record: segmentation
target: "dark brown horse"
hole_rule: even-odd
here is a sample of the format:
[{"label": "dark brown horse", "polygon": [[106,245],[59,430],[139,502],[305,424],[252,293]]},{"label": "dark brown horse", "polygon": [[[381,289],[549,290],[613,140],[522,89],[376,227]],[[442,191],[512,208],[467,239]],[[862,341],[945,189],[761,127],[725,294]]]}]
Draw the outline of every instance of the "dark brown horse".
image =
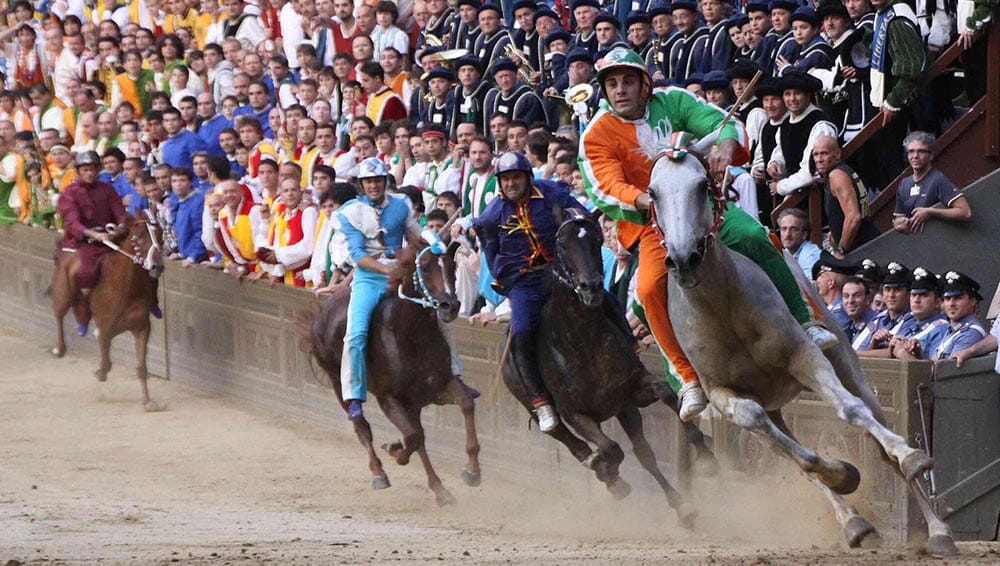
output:
[{"label": "dark brown horse", "polygon": [[[645,436],[639,408],[647,406],[660,399],[677,412],[677,398],[664,382],[648,372],[636,353],[632,334],[617,302],[604,290],[601,251],[602,234],[594,219],[575,210],[556,211],[556,217],[561,223],[556,235],[557,259],[550,273],[551,296],[542,313],[537,346],[541,373],[563,422],[548,434],[565,445],[577,460],[595,471],[597,477],[617,499],[627,496],[632,488],[619,476],[619,467],[624,458],[622,449],[601,430],[601,423],[615,417],[632,443],[633,451],[643,468],[655,478],[683,526],[690,527],[696,515],[695,509],[667,480],[659,470],[654,453]],[[510,391],[530,412],[532,405],[514,364],[508,359],[504,366],[504,381]],[[715,462],[700,431],[692,424],[684,424],[685,434],[707,468],[715,468]],[[598,447],[594,452],[587,441]]]},{"label": "dark brown horse", "polygon": [[[465,418],[467,463],[461,475],[467,485],[474,486],[480,483],[479,446],[474,419],[474,401],[453,374],[451,364],[451,349],[439,323],[450,323],[457,315],[459,303],[453,289],[455,272],[454,257],[457,245],[452,244],[444,255],[436,256],[426,248],[416,250],[411,247],[400,250],[397,260],[401,273],[398,293],[388,292],[377,306],[372,316],[367,353],[368,390],[376,399],[381,410],[403,435],[402,440],[382,447],[401,465],[407,464],[414,451],[420,457],[431,488],[439,505],[452,503],[454,498],[443,485],[430,463],[424,444],[424,433],[420,419],[421,409],[431,404],[458,404]],[[329,376],[345,413],[348,407],[343,401],[340,375],[350,290],[345,289],[329,298],[313,321],[311,329],[311,352]],[[390,483],[374,448],[372,430],[366,419],[353,420],[356,434],[368,453],[373,489],[386,489]]]},{"label": "dark brown horse", "polygon": [[74,283],[74,275],[80,263],[75,252],[61,249],[57,251],[54,271],[49,290],[57,325],[57,344],[52,353],[57,357],[62,357],[66,351],[63,320],[69,309],[81,307],[80,301],[88,301],[95,325],[101,356],[100,368],[94,373],[99,382],[105,381],[111,368],[110,347],[112,339],[123,332],[130,331],[135,340],[136,370],[141,385],[143,406],[148,411],[159,410],[158,406],[150,399],[147,382],[146,352],[150,331],[150,314],[154,299],[154,280],[164,271],[160,248],[162,241],[162,230],[157,222],[143,214],[134,222],[122,238],[113,236],[112,241],[121,241],[117,250],[111,250],[101,258],[100,277],[86,298],[81,296]]}]

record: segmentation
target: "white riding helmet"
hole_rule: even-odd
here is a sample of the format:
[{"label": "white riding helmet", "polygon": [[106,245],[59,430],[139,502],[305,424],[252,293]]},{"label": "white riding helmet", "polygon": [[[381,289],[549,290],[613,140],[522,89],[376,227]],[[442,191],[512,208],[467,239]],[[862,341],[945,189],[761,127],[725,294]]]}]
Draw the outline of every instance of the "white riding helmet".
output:
[{"label": "white riding helmet", "polygon": [[383,161],[377,158],[367,158],[360,163],[357,177],[358,179],[386,177],[390,174],[387,167]]}]

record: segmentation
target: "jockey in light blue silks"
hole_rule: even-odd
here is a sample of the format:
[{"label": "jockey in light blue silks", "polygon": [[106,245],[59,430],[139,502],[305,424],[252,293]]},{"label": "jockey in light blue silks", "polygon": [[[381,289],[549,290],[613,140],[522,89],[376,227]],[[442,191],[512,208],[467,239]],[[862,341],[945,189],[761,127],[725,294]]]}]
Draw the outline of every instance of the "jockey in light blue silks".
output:
[{"label": "jockey in light blue silks", "polygon": [[407,197],[386,194],[388,170],[381,160],[369,157],[360,164],[358,177],[363,194],[344,204],[337,213],[348,247],[351,259],[356,266],[350,298],[341,370],[342,394],[348,405],[348,417],[352,420],[363,418],[362,404],[367,397],[366,349],[372,312],[386,292],[389,278],[396,266],[394,256],[403,244],[404,236],[412,246],[419,242],[421,228],[415,218]]}]

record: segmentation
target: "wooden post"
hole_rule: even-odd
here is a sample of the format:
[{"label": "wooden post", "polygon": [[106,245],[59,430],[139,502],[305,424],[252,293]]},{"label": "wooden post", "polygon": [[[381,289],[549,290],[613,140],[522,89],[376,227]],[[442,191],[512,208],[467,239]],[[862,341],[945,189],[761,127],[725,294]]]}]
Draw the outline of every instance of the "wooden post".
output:
[{"label": "wooden post", "polygon": [[823,186],[818,184],[813,184],[806,189],[808,192],[808,209],[809,219],[811,227],[810,240],[817,245],[822,246],[822,230],[823,224],[822,220],[823,196]]},{"label": "wooden post", "polygon": [[998,13],[994,12],[994,20],[989,26],[988,36],[985,40],[987,44],[987,88],[985,96],[987,101],[986,116],[986,126],[984,140],[984,155],[990,157],[1000,157],[1000,26],[995,20]]}]

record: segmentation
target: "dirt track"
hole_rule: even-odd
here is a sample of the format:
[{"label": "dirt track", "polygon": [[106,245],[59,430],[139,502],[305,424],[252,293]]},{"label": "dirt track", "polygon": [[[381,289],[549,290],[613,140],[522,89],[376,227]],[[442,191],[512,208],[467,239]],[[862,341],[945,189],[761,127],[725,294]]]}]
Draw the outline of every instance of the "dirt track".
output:
[{"label": "dirt track", "polygon": [[[0,331],[0,352],[5,353],[0,378],[0,565],[12,560],[23,563],[249,563],[350,564],[362,562],[405,562],[573,564],[581,563],[854,564],[931,560],[903,547],[843,552],[836,526],[819,495],[805,486],[795,474],[774,478],[774,485],[741,485],[722,498],[718,481],[700,480],[695,487],[702,513],[696,533],[682,532],[661,499],[633,497],[616,503],[606,493],[553,495],[540,486],[523,486],[498,481],[485,470],[482,488],[463,487],[455,469],[438,469],[459,504],[445,509],[435,508],[418,465],[388,468],[393,488],[378,492],[369,491],[366,466],[357,440],[160,380],[151,382],[153,398],[167,406],[165,412],[144,413],[138,402],[138,385],[127,366],[117,365],[107,383],[99,384],[90,374],[97,361],[90,355],[71,352],[63,361],[50,358],[45,345],[8,331]],[[1000,546],[975,543],[962,545],[963,557],[945,563],[1000,563]],[[780,483],[781,497],[767,505],[765,500]]]}]

